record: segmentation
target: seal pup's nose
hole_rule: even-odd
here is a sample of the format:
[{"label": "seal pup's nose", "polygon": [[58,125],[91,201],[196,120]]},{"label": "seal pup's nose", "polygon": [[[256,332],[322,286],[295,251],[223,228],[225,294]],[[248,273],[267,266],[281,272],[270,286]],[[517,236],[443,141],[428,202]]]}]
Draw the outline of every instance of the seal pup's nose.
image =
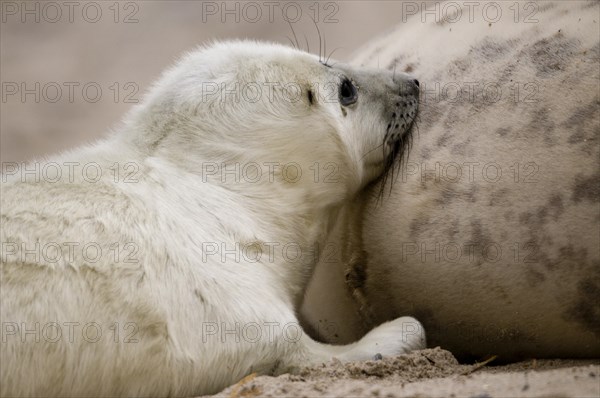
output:
[{"label": "seal pup's nose", "polygon": [[418,97],[420,90],[420,82],[414,77],[408,74],[401,73],[403,74],[394,74],[393,79],[392,77],[393,82],[396,86],[397,91],[398,95],[402,97],[409,96],[413,96]]},{"label": "seal pup's nose", "polygon": [[420,84],[418,80],[416,79],[411,79],[413,78],[400,82],[400,88],[399,95],[403,96],[410,95],[415,96],[415,97],[419,95],[420,89]]}]

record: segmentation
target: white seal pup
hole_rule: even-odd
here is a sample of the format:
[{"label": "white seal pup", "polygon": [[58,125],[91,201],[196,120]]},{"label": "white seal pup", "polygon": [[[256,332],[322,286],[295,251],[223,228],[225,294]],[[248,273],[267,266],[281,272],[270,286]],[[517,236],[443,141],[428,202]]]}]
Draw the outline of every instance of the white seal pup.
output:
[{"label": "white seal pup", "polygon": [[280,45],[227,41],[190,53],[164,74],[140,105],[134,108],[118,131],[104,141],[40,162],[4,168],[1,211],[1,299],[2,342],[0,376],[1,396],[191,396],[214,393],[251,373],[278,374],[331,359],[358,360],[403,353],[425,346],[423,330],[416,319],[405,317],[383,324],[356,343],[344,346],[323,345],[307,336],[299,327],[296,314],[320,250],[339,208],[386,171],[412,126],[418,109],[418,82],[407,75],[324,63],[314,55]]}]

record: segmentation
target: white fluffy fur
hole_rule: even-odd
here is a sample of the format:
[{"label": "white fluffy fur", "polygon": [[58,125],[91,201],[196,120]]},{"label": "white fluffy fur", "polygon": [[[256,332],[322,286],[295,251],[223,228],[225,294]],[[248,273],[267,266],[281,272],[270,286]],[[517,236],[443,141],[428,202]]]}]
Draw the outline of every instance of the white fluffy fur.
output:
[{"label": "white fluffy fur", "polygon": [[[377,353],[393,355],[424,347],[424,334],[417,321],[406,317],[381,325],[358,342],[344,347],[319,344],[303,333],[298,335],[296,312],[317,258],[316,245],[324,241],[340,207],[382,172],[382,151],[367,152],[383,143],[387,122],[384,87],[395,87],[391,73],[323,66],[316,57],[284,46],[246,42],[228,42],[193,51],[163,75],[141,105],[132,111],[116,134],[103,141],[36,164],[42,169],[51,162],[64,166],[62,174],[75,177],[54,182],[22,174],[24,169],[3,176],[1,299],[2,341],[0,376],[1,396],[181,396],[214,393],[252,372],[278,374],[336,357],[342,360],[368,359]],[[206,82],[296,82],[304,91],[298,102],[281,100],[282,91],[276,89],[274,101],[263,95],[256,103],[222,96],[203,97]],[[275,167],[273,181],[265,177],[257,182],[221,180],[221,174],[206,176],[206,164],[244,165],[249,162],[298,162],[306,176],[293,184],[282,179],[280,168]],[[339,103],[316,96],[316,104],[310,105],[305,91],[311,84],[338,83],[344,74],[359,80],[361,100],[343,114]],[[263,262],[206,254],[206,245],[234,248],[236,243],[262,249]],[[338,183],[325,183],[307,175],[312,165],[337,164]],[[61,247],[61,261],[53,262],[29,252],[37,243],[43,247]],[[101,166],[102,178],[93,184],[82,179],[81,166],[92,162]],[[293,262],[283,257],[281,247],[290,242],[303,250],[301,259]],[[92,242],[103,249],[98,262],[83,256],[82,246]],[[68,162],[79,162],[74,174],[67,173]],[[124,181],[128,171],[134,171],[130,183]],[[52,343],[59,327],[63,337]],[[257,326],[263,337],[254,339]],[[274,257],[265,259],[270,246]],[[114,164],[122,173],[115,178]],[[97,329],[103,337],[95,341]]]}]

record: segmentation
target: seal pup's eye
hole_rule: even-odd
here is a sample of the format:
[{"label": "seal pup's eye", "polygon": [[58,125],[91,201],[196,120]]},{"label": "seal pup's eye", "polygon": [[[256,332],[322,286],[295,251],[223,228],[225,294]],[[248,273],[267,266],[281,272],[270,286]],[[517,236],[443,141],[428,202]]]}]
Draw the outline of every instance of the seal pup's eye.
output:
[{"label": "seal pup's eye", "polygon": [[342,106],[348,106],[353,104],[357,101],[358,95],[358,91],[357,87],[353,84],[351,80],[346,77],[342,82],[340,86],[339,92],[340,102]]}]

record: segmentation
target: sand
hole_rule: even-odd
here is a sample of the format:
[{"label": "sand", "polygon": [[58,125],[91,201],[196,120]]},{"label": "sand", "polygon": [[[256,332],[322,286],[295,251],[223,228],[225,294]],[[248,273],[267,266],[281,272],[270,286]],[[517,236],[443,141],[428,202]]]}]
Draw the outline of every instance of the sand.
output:
[{"label": "sand", "polygon": [[412,397],[467,397],[478,398],[501,397],[600,397],[600,360],[532,360],[501,366],[493,366],[493,361],[484,366],[460,364],[451,353],[438,347],[415,352],[405,355],[361,362],[342,363],[335,360],[326,364],[304,369],[297,375],[284,374],[277,377],[251,375],[213,397],[382,397],[389,398]]}]

